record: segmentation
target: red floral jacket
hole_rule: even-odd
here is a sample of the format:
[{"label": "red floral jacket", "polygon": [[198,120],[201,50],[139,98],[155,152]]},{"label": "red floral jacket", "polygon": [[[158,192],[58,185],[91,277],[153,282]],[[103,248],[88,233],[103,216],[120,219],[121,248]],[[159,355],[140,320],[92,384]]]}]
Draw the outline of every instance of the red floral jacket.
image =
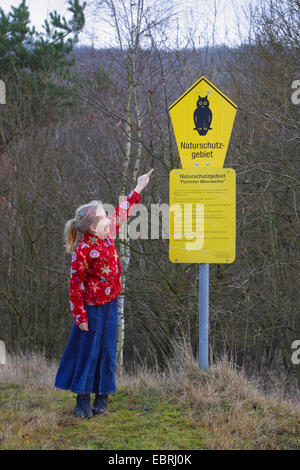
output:
[{"label": "red floral jacket", "polygon": [[87,321],[87,313],[83,305],[103,305],[113,300],[120,295],[122,291],[121,278],[121,269],[120,260],[114,242],[114,240],[123,223],[130,215],[134,206],[142,201],[139,193],[132,191],[121,204],[117,206],[109,218],[110,224],[110,229],[106,238],[102,239],[96,235],[90,234],[84,234],[80,242],[76,247],[73,253],[72,258],[69,283],[69,294],[71,311],[76,325]]}]

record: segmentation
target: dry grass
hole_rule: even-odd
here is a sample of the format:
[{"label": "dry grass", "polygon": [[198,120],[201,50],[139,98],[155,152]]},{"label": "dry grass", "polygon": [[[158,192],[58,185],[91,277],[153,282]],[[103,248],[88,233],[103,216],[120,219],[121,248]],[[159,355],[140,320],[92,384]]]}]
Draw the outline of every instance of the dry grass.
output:
[{"label": "dry grass", "polygon": [[53,385],[58,366],[57,361],[48,362],[41,354],[24,354],[16,355],[6,354],[6,365],[0,365],[0,380],[2,384],[9,384],[13,383],[28,387],[34,386],[37,387],[47,387]]},{"label": "dry grass", "polygon": [[277,386],[273,392],[263,393],[260,379],[250,379],[230,361],[225,357],[221,358],[206,371],[199,369],[198,363],[194,358],[189,344],[185,341],[177,346],[177,352],[173,361],[169,363],[168,373],[150,372],[142,366],[132,377],[125,374],[120,376],[120,382],[129,390],[139,392],[145,392],[149,389],[155,389],[165,398],[170,399],[186,408],[191,419],[210,430],[207,440],[208,449],[265,449],[300,448],[300,403],[299,394],[296,389],[293,397],[285,398],[285,394],[282,377],[277,380],[273,379]]},{"label": "dry grass", "polygon": [[[177,349],[175,358],[169,363],[168,370],[163,373],[156,370],[149,371],[146,367],[139,366],[134,375],[123,373],[117,373],[118,388],[130,393],[144,395],[153,391],[157,392],[163,400],[167,400],[183,408],[191,421],[207,430],[206,448],[215,449],[300,449],[300,402],[297,394],[292,398],[284,398],[282,390],[278,388],[271,393],[263,393],[258,380],[250,380],[229,361],[224,356],[207,371],[200,370],[198,365],[187,342],[183,342]],[[54,362],[48,364],[42,356],[32,355],[28,356],[7,356],[7,366],[0,366],[0,379],[2,384],[17,383],[28,389],[53,387],[54,380],[58,364]],[[52,409],[48,413],[36,412],[29,418],[24,412],[24,422],[22,427],[26,436],[26,427],[34,425],[37,431],[40,426],[51,425],[53,429],[66,420],[73,420],[73,416],[64,416]],[[10,428],[10,435],[14,431]]]}]

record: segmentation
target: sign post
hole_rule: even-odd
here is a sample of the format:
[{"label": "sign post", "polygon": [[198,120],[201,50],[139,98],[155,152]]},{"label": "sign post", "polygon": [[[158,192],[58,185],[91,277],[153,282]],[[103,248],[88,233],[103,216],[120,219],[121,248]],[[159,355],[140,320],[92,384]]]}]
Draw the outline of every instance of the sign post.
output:
[{"label": "sign post", "polygon": [[199,355],[199,367],[203,369],[209,369],[209,263],[203,263],[199,265]]},{"label": "sign post", "polygon": [[175,169],[170,172],[170,227],[169,258],[172,263],[199,263],[199,367],[205,369],[209,368],[209,263],[232,263],[235,258],[235,196],[235,187],[236,175],[233,169],[223,167],[237,108],[233,102],[204,77],[202,77],[169,107],[182,167],[182,169]]}]

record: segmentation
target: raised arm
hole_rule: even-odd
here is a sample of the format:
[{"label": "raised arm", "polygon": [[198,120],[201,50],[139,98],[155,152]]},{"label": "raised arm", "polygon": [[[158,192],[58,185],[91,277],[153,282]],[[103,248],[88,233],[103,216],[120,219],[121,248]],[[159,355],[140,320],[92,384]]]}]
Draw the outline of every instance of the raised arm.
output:
[{"label": "raised arm", "polygon": [[149,172],[139,177],[135,189],[127,196],[125,200],[120,203],[115,209],[109,218],[110,224],[109,236],[114,239],[122,226],[123,222],[129,217],[133,209],[136,204],[140,203],[141,199],[140,192],[146,187],[149,182],[150,176],[154,169],[151,169]]},{"label": "raised arm", "polygon": [[134,190],[135,192],[139,193],[146,187],[149,182],[150,176],[154,170],[153,167],[150,171],[143,175],[142,175],[138,178],[137,185]]},{"label": "raised arm", "polygon": [[122,226],[124,222],[130,215],[133,209],[136,204],[140,203],[141,197],[139,193],[134,190],[117,206],[109,218],[109,224],[110,222],[109,231],[109,238],[115,239],[117,234]]}]

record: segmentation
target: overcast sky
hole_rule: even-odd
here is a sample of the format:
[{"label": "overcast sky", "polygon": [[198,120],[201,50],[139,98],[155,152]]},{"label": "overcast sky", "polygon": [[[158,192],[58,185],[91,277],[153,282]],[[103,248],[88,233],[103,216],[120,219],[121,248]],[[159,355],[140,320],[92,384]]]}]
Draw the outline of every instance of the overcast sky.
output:
[{"label": "overcast sky", "polygon": [[[242,31],[244,26],[242,10],[247,5],[249,0],[172,0],[173,5],[179,13],[179,29],[183,36],[189,27],[194,28],[202,36],[210,34],[205,31],[207,28],[211,28],[215,21],[215,44],[224,43],[230,45],[234,45],[239,43],[239,35],[238,22],[242,27]],[[91,7],[96,1],[86,0],[87,6],[85,11],[86,15],[86,25],[85,29],[79,36],[79,44],[91,44],[91,37],[94,31],[94,44],[96,48],[114,45],[113,32],[106,24],[102,24],[91,12]],[[35,25],[37,31],[42,31],[41,27],[45,19],[49,16],[49,12],[55,10],[67,19],[72,15],[67,10],[68,4],[66,0],[25,0],[30,12],[31,25]],[[0,5],[6,14],[11,10],[11,5],[16,6],[20,6],[21,0],[0,0]],[[214,16],[215,5],[217,5],[217,14],[216,19]],[[256,2],[252,0],[252,4]]]}]

